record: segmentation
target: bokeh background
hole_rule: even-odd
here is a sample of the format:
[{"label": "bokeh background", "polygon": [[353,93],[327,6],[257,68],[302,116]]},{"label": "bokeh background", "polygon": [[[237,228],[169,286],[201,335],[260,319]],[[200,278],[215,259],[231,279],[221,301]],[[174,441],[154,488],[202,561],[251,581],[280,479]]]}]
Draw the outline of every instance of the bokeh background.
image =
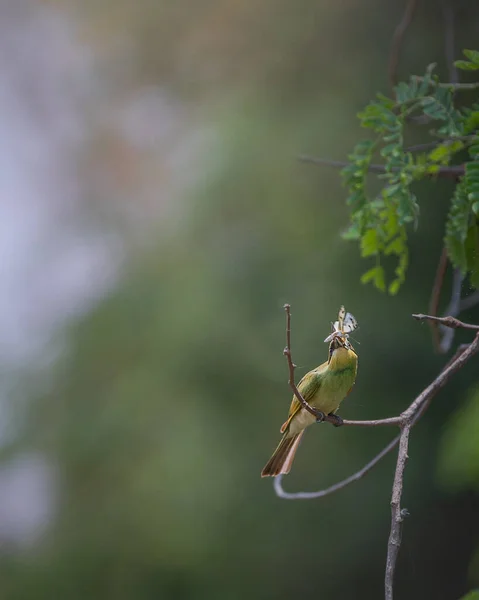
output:
[{"label": "bokeh background", "polygon": [[[348,218],[338,172],[297,162],[300,152],[342,160],[362,135],[354,115],[379,90],[388,91],[387,66],[390,41],[406,4],[398,0],[262,0],[0,0],[0,234],[2,281],[0,306],[0,590],[6,600],[290,599],[381,599],[395,456],[388,457],[364,480],[325,500],[291,502],[278,499],[260,471],[276,444],[290,399],[284,357],[284,302],[293,306],[293,348],[299,376],[326,359],[325,337],[341,303],[357,316],[360,368],[356,388],[340,410],[343,417],[361,419],[391,416],[403,410],[448,359],[433,354],[428,328],[411,320],[411,312],[426,312],[441,244],[450,186],[424,183],[418,190],[422,210],[419,230],[411,235],[411,265],[405,287],[392,299],[358,282],[367,267],[356,246],[340,240]],[[403,502],[409,511],[398,568],[398,599],[456,599],[479,583],[479,395],[475,390],[479,363],[476,358],[442,391],[412,435]],[[317,427],[309,431],[284,486],[290,491],[323,488],[361,467],[390,439],[394,432]],[[432,61],[446,74],[442,2],[422,1],[405,39],[398,75],[421,72]],[[478,48],[479,10],[476,1],[455,1],[457,59],[461,48]],[[463,313],[464,319],[479,322],[478,308]]]}]

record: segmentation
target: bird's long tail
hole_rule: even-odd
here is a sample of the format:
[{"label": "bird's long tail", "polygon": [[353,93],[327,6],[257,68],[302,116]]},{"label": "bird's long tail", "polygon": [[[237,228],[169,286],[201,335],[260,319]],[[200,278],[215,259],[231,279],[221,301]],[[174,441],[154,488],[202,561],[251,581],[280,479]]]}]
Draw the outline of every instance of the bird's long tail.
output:
[{"label": "bird's long tail", "polygon": [[286,474],[290,471],[294,457],[302,437],[304,431],[301,432],[291,437],[287,437],[287,432],[283,437],[281,441],[270,459],[262,471],[261,476],[264,477],[272,476],[274,477],[281,474]]}]

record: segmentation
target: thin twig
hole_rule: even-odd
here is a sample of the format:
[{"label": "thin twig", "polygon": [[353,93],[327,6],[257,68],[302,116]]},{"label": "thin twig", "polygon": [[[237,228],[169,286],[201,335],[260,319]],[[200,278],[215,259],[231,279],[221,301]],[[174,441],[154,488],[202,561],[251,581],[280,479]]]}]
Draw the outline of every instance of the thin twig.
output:
[{"label": "thin twig", "polygon": [[454,329],[461,328],[475,331],[479,331],[479,325],[476,325],[463,322],[454,317],[449,316],[445,317],[438,317],[430,315],[420,314],[412,314],[413,318],[419,321],[429,320],[437,322],[443,325]]},{"label": "thin twig", "polygon": [[304,499],[316,499],[326,496],[342,489],[350,484],[360,480],[390,452],[396,447],[399,441],[399,435],[389,443],[389,444],[361,469],[345,479],[325,489],[314,492],[301,492],[289,493],[284,490],[282,486],[282,475],[277,476],[274,480],[274,488],[277,496],[283,499],[293,500]]},{"label": "thin twig", "polygon": [[[342,419],[340,425],[341,426],[374,427],[385,426],[396,426],[400,425],[401,421],[401,417],[392,417],[376,420],[348,420]],[[338,423],[333,423],[336,425]]]},{"label": "thin twig", "polygon": [[444,369],[448,368],[464,351],[468,348],[470,344],[461,344],[456,350],[454,354],[445,366]]},{"label": "thin twig", "polygon": [[473,342],[451,363],[447,366],[433,382],[427,387],[401,415],[404,421],[401,431],[398,456],[393,486],[391,505],[391,527],[388,545],[385,578],[385,600],[392,600],[395,568],[401,543],[402,525],[405,514],[400,505],[403,487],[404,471],[408,456],[408,445],[410,429],[424,413],[431,400],[446,383],[453,374],[460,370],[471,357],[479,351],[479,327],[466,324],[460,324],[467,329],[474,328],[478,331]]},{"label": "thin twig", "polygon": [[388,70],[390,85],[393,90],[397,83],[397,69],[399,62],[400,51],[406,31],[411,23],[417,4],[417,0],[409,0],[402,18],[395,30],[392,41],[389,59]]},{"label": "thin twig", "polygon": [[400,436],[398,456],[395,473],[391,501],[391,527],[388,542],[388,546],[385,575],[385,600],[393,600],[393,593],[394,577],[397,559],[401,545],[402,535],[402,525],[407,512],[401,511],[401,499],[403,488],[404,471],[408,457],[408,448],[409,436],[411,425],[407,424],[402,428]]},{"label": "thin twig", "polygon": [[[320,158],[307,155],[298,155],[298,161],[302,162],[342,169],[343,168],[351,165],[352,163],[345,161],[338,161]],[[445,166],[439,167],[438,171],[430,177],[455,178],[464,175],[465,170],[463,165],[455,165],[451,166]],[[368,167],[368,172],[382,174],[386,172],[385,166],[380,164],[370,164]],[[390,168],[390,172],[399,172],[401,168],[397,167]]]},{"label": "thin twig", "polygon": [[[460,347],[461,352],[450,361],[435,380],[415,399],[410,408],[414,406],[414,416],[409,415],[408,409],[399,418],[403,423],[405,419],[410,419],[411,426],[415,425],[419,419],[423,415],[429,404],[435,395],[446,383],[453,374],[463,367],[465,363],[479,350],[479,339],[477,336],[473,343],[465,345]],[[360,470],[343,480],[325,489],[312,492],[299,492],[289,493],[284,491],[281,482],[282,477],[279,476],[274,479],[274,488],[277,495],[282,498],[291,500],[302,499],[315,499],[323,497],[335,492],[360,479],[365,475],[385,456],[398,444],[400,437],[398,436]]]},{"label": "thin twig", "polygon": [[295,396],[303,408],[311,414],[317,419],[323,420],[327,420],[328,416],[318,411],[307,402],[299,391],[295,383],[295,377],[294,373],[296,366],[292,361],[291,348],[291,308],[289,304],[285,304],[283,307],[286,313],[286,346],[283,351],[283,353],[286,357],[289,371],[289,378],[288,382]]},{"label": "thin twig", "polygon": [[[417,321],[433,321],[452,329],[461,328],[477,332],[473,342],[460,348],[452,359],[429,386],[423,390],[403,413],[398,417],[373,421],[347,421],[343,424],[361,426],[396,425],[400,427],[401,433],[361,469],[347,478],[325,489],[314,492],[303,492],[289,493],[282,488],[282,475],[274,479],[274,490],[278,497],[289,500],[308,499],[318,499],[340,490],[363,477],[390,452],[399,444],[391,501],[391,525],[388,543],[385,576],[385,600],[393,600],[394,578],[397,560],[401,544],[403,521],[408,512],[400,507],[404,481],[404,473],[408,455],[408,447],[410,431],[427,409],[432,399],[446,384],[452,375],[461,369],[479,350],[479,326],[463,322],[454,317],[439,317],[421,314],[412,314]],[[291,358],[291,314],[289,305],[285,305],[287,320],[287,345],[285,349],[290,373],[290,385],[299,401],[308,406],[294,384],[294,365]]]},{"label": "thin twig", "polygon": [[[451,363],[444,369],[441,372],[438,376],[412,403],[401,415],[406,422],[412,421],[414,425],[417,421],[415,418],[416,413],[421,409],[422,405],[438,392],[447,382],[451,376],[461,369],[471,357],[479,351],[479,334],[476,335],[472,343],[468,345],[466,349]],[[460,324],[463,328],[479,331],[479,325]]]},{"label": "thin twig", "polygon": [[[414,407],[414,414],[410,414],[408,409],[398,417],[373,421],[350,421],[344,420],[344,425],[368,426],[385,425],[399,425],[410,420],[410,426],[414,425],[424,413],[435,394],[445,385],[449,378],[467,362],[479,349],[479,340],[477,336],[472,344],[463,345],[453,358],[444,368],[438,376],[413,402],[410,407]],[[282,476],[275,477],[274,488],[277,495],[285,499],[317,499],[335,492],[360,479],[366,474],[399,443],[399,435],[361,469],[347,478],[328,488],[313,492],[301,492],[289,493],[284,491],[281,482]],[[479,330],[479,326],[463,323],[454,319],[466,329],[475,329]],[[412,315],[419,320],[432,319],[430,315]],[[437,318],[444,324],[449,321],[445,318]]]},{"label": "thin twig", "polygon": [[312,406],[305,400],[295,383],[295,371],[296,365],[293,363],[291,349],[291,308],[289,304],[284,304],[284,308],[286,315],[286,346],[282,353],[286,356],[289,373],[289,378],[288,382],[295,396],[303,408],[311,414],[318,420],[332,423],[336,426],[350,426],[369,427],[399,425],[400,417],[395,417],[376,420],[357,421],[340,419],[334,415],[326,415]]}]

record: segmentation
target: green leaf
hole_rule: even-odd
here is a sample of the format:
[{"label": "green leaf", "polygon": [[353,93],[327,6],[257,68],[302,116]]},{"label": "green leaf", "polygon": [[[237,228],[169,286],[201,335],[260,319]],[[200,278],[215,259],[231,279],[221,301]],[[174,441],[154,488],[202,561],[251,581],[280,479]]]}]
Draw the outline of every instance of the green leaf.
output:
[{"label": "green leaf", "polygon": [[360,232],[356,223],[352,223],[349,228],[341,234],[341,237],[345,240],[352,241],[359,240],[361,236]]},{"label": "green leaf", "polygon": [[464,48],[463,53],[470,61],[479,66],[479,51],[469,49],[465,49]]},{"label": "green leaf", "polygon": [[404,251],[405,246],[404,241],[401,237],[397,237],[397,238],[393,240],[390,244],[387,245],[384,251],[384,254],[387,255],[395,254],[398,255],[402,254]]},{"label": "green leaf", "polygon": [[367,257],[373,255],[377,255],[380,249],[377,231],[374,229],[369,229],[363,236],[361,240],[361,257]]},{"label": "green leaf", "polygon": [[479,69],[479,65],[477,65],[468,61],[462,60],[458,60],[454,62],[454,65],[458,68],[465,71],[472,71],[477,70]]},{"label": "green leaf", "polygon": [[396,295],[398,292],[400,288],[401,284],[399,280],[397,279],[395,279],[389,286],[388,291],[390,295]]},{"label": "green leaf", "polygon": [[373,282],[376,288],[384,292],[386,288],[385,283],[385,276],[383,267],[377,266],[369,270],[361,276],[360,282],[364,284],[371,282]]},{"label": "green leaf", "polygon": [[451,207],[447,218],[446,227],[445,243],[448,255],[453,265],[464,273],[467,271],[467,263],[465,245],[469,226],[470,208],[470,203],[467,197],[466,190],[466,182],[464,177],[457,185],[451,203]]}]

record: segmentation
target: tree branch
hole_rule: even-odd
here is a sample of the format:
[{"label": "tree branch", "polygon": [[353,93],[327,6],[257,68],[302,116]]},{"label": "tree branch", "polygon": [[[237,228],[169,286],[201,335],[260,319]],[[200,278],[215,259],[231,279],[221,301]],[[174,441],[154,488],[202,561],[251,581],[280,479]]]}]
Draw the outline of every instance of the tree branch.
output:
[{"label": "tree branch", "polygon": [[408,457],[408,448],[409,436],[411,425],[406,423],[402,428],[399,440],[399,448],[392,493],[391,502],[391,525],[388,546],[385,575],[385,600],[393,600],[393,591],[395,568],[401,544],[402,536],[402,526],[405,516],[409,513],[401,508],[401,501],[403,486],[403,481],[405,468]]},{"label": "tree branch", "polygon": [[465,323],[452,316],[442,317],[438,317],[430,315],[420,314],[412,314],[413,318],[419,321],[427,320],[437,322],[447,327],[455,329],[460,328],[476,331],[479,331],[479,325]]},{"label": "tree branch", "polygon": [[[470,358],[479,351],[479,327],[459,322],[465,329],[474,329],[478,331],[472,343],[451,362],[427,388],[416,398],[406,411],[402,412],[403,423],[400,436],[398,457],[396,466],[391,503],[391,527],[388,545],[385,579],[385,600],[392,600],[394,576],[397,559],[401,543],[402,527],[405,513],[400,504],[402,494],[404,473],[407,457],[409,436],[410,430],[421,417],[438,391],[445,385],[451,376],[461,369]],[[449,321],[445,317],[442,321]],[[419,316],[426,317],[424,314]]]},{"label": "tree branch", "polygon": [[282,352],[286,357],[288,366],[289,374],[288,382],[295,396],[303,408],[315,417],[319,421],[329,422],[336,426],[349,426],[370,427],[399,425],[401,420],[400,417],[394,417],[377,420],[367,420],[363,421],[345,420],[341,419],[335,415],[326,415],[312,406],[305,400],[295,383],[295,371],[296,365],[293,363],[291,349],[291,306],[285,303],[284,308],[286,315],[286,346]]},{"label": "tree branch", "polygon": [[[412,317],[419,321],[429,320],[453,329],[461,328],[477,332],[473,341],[469,344],[460,347],[453,358],[443,369],[430,385],[424,389],[398,417],[369,421],[344,421],[343,425],[370,427],[385,425],[396,425],[400,427],[400,435],[395,438],[380,452],[361,469],[347,478],[327,488],[314,492],[303,492],[289,493],[282,488],[282,475],[274,479],[274,490],[278,497],[289,500],[308,499],[318,499],[340,490],[363,477],[390,452],[399,444],[399,448],[391,498],[391,526],[388,543],[385,577],[385,588],[386,600],[392,600],[395,569],[401,543],[403,521],[408,512],[400,507],[404,480],[404,473],[408,455],[409,432],[425,412],[435,396],[456,372],[460,370],[479,350],[479,325],[465,323],[452,316],[442,317],[413,313]],[[286,332],[287,344],[284,353],[287,358],[289,370],[289,383],[296,396],[304,408],[316,416],[318,412],[303,399],[294,382],[294,366],[291,356],[291,318],[290,305],[286,304],[284,308],[286,312],[287,320]]]},{"label": "tree branch", "polygon": [[361,479],[371,470],[388,454],[397,446],[400,436],[397,436],[370,461],[361,469],[343,480],[329,487],[319,491],[313,492],[299,492],[289,493],[284,490],[282,486],[282,475],[277,476],[274,480],[274,488],[278,497],[289,500],[301,500],[318,499],[336,492]]}]

